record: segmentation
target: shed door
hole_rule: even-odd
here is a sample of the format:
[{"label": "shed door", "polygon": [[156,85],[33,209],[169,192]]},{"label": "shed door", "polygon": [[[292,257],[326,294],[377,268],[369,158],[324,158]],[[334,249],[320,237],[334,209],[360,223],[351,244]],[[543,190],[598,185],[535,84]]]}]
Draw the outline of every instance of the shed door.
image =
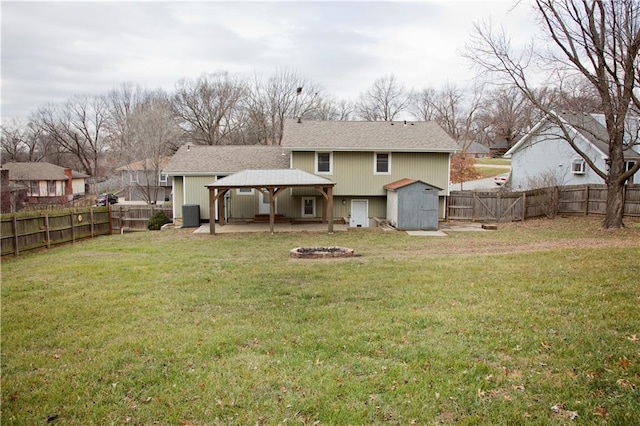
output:
[{"label": "shed door", "polygon": [[420,228],[424,230],[433,230],[438,228],[438,197],[434,190],[425,190],[421,199],[420,212]]},{"label": "shed door", "polygon": [[368,227],[368,200],[351,200],[351,212],[350,227]]}]

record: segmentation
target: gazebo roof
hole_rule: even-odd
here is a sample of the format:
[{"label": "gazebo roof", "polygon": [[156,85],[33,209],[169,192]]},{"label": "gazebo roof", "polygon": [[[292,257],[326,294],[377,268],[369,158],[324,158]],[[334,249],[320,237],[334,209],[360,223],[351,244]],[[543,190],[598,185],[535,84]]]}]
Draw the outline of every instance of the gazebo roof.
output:
[{"label": "gazebo roof", "polygon": [[329,180],[298,169],[272,169],[270,170],[244,170],[217,180],[205,186],[213,188],[240,188],[247,187],[254,188],[259,187],[263,188],[272,187],[292,187],[333,186],[336,184]]}]

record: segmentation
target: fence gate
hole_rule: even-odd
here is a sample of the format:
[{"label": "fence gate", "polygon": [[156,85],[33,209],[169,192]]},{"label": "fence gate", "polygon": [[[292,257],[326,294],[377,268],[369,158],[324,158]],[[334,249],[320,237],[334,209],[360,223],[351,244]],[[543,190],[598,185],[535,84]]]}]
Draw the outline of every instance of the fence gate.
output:
[{"label": "fence gate", "polygon": [[449,198],[448,213],[448,218],[454,220],[464,220],[493,222],[516,221],[524,220],[525,206],[525,193],[519,193],[484,192],[466,191],[452,191]]}]

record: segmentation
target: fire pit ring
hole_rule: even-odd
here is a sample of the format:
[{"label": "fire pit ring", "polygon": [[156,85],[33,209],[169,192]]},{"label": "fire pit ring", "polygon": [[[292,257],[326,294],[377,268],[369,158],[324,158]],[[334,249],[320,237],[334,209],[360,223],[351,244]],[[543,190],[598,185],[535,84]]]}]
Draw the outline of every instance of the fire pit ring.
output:
[{"label": "fire pit ring", "polygon": [[353,257],[353,249],[342,247],[331,246],[329,247],[299,247],[295,248],[290,251],[290,257],[297,258],[310,259],[333,258],[342,258]]}]

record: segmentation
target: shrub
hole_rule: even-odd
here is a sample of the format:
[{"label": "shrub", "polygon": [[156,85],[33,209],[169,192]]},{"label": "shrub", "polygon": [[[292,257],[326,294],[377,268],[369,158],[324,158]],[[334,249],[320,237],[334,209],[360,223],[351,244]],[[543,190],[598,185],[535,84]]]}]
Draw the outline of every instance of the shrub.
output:
[{"label": "shrub", "polygon": [[149,219],[148,224],[148,230],[160,230],[162,226],[166,224],[172,222],[163,211],[158,211]]}]

